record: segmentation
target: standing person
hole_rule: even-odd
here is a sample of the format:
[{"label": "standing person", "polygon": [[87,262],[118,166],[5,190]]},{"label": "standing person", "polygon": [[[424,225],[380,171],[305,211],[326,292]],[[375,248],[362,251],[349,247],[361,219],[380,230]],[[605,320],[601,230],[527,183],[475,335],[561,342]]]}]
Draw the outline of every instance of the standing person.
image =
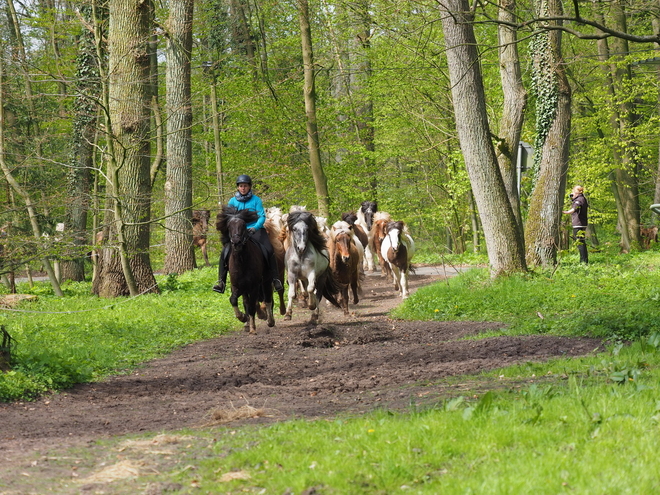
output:
[{"label": "standing person", "polygon": [[[264,226],[266,216],[261,199],[252,193],[252,181],[250,176],[246,175],[241,175],[236,179],[237,191],[233,197],[229,200],[228,204],[240,210],[248,209],[256,212],[259,217],[257,221],[246,226],[251,238],[261,246],[266,257],[274,289],[279,292],[284,289],[282,283],[278,278],[276,262],[273,249]],[[221,253],[219,263],[219,276],[217,284],[212,289],[221,294],[225,292],[229,258],[230,244],[225,244]]]},{"label": "standing person", "polygon": [[586,242],[586,229],[588,225],[588,203],[584,195],[584,190],[583,186],[575,185],[570,196],[572,203],[572,208],[562,212],[565,214],[571,214],[572,225],[573,229],[573,238],[580,255],[580,262],[588,265],[588,252]]}]

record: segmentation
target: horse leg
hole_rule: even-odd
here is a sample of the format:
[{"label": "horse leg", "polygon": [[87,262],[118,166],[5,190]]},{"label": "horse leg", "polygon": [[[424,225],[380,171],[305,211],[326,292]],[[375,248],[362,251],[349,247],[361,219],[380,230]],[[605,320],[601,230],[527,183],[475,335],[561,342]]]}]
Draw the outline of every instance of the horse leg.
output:
[{"label": "horse leg", "polygon": [[405,299],[409,296],[408,281],[408,270],[401,270],[401,280],[400,284],[402,289],[402,298]]},{"label": "horse leg", "polygon": [[248,319],[247,315],[241,312],[238,307],[238,298],[239,296],[232,291],[232,293],[230,297],[230,303],[234,310],[235,315],[238,320],[244,323],[245,323],[249,320]]},{"label": "horse leg", "polygon": [[370,247],[367,245],[364,249],[364,253],[363,268],[371,272],[374,272],[375,268],[373,259],[373,255]]},{"label": "horse leg", "polygon": [[265,303],[265,307],[266,317],[268,327],[272,327],[275,326],[275,321],[273,313],[273,303],[272,301],[268,303]]},{"label": "horse leg", "polygon": [[399,268],[395,265],[393,265],[389,268],[391,268],[394,284],[394,286],[395,290],[400,291],[401,289],[399,282],[400,276],[400,272]]},{"label": "horse leg", "polygon": [[357,275],[356,276],[351,282],[351,287],[353,295],[353,304],[358,304],[359,300],[359,285]]},{"label": "horse leg", "polygon": [[314,325],[318,324],[319,319],[319,315],[320,311],[318,307],[316,307],[311,313],[310,324],[314,324]]},{"label": "horse leg", "polygon": [[255,298],[249,295],[244,295],[243,298],[244,308],[247,318],[245,325],[245,330],[252,334],[256,332],[256,320],[255,318],[257,302],[256,302]]},{"label": "horse leg", "polygon": [[349,298],[348,285],[344,285],[346,286],[342,286],[341,293],[341,300],[340,302],[345,316],[349,315],[349,311],[348,307],[349,303]]},{"label": "horse leg", "polygon": [[202,252],[205,262],[205,266],[210,266],[207,249],[206,241],[204,241],[200,248]]},{"label": "horse leg", "polygon": [[288,280],[289,289],[288,292],[288,298],[285,315],[285,320],[291,320],[292,316],[292,310],[293,300],[295,299],[296,295],[297,280],[293,277],[289,277]]},{"label": "horse leg", "polygon": [[299,291],[297,295],[297,298],[302,309],[303,308],[307,308],[308,306],[308,293],[302,281],[303,280],[298,280],[298,289]]},{"label": "horse leg", "polygon": [[308,277],[308,283],[306,288],[308,295],[308,305],[309,309],[313,311],[318,309],[318,301],[316,295],[316,274],[312,271]]}]

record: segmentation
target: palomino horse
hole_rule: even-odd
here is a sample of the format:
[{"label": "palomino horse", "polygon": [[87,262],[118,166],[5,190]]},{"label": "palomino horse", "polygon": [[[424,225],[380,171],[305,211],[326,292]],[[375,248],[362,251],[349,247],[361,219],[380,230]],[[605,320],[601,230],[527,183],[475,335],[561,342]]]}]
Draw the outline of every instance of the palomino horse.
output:
[{"label": "palomino horse", "polygon": [[373,223],[369,235],[369,244],[372,250],[377,254],[381,268],[381,275],[387,276],[387,279],[391,279],[392,272],[388,263],[386,263],[381,253],[381,246],[386,234],[387,225],[391,220],[389,213],[383,212],[377,212],[374,216]]},{"label": "palomino horse", "polygon": [[[208,226],[210,218],[210,210],[192,210],[192,223],[193,243],[193,247],[199,247],[202,253],[205,262],[205,266],[210,266],[207,250],[207,238]],[[195,261],[195,268],[196,266],[196,259]]]},{"label": "palomino horse", "polygon": [[354,237],[349,225],[345,222],[341,221],[334,224],[330,233],[330,266],[341,289],[340,289],[338,301],[342,307],[345,315],[349,314],[348,304],[349,302],[349,286],[353,296],[353,304],[359,303],[359,293],[361,290],[361,283],[365,273],[362,271],[360,254],[356,244],[360,244]]},{"label": "palomino horse", "polygon": [[[377,203],[374,201],[363,201],[357,212],[355,224],[359,225],[367,234],[372,228],[374,214],[377,212]],[[372,248],[368,243],[364,248],[365,252],[364,261],[366,265],[365,269],[372,272],[375,270]]]},{"label": "palomino horse", "polygon": [[308,297],[307,305],[312,312],[311,323],[318,323],[320,301],[324,297],[336,307],[341,307],[333,295],[339,292],[339,287],[329,266],[329,257],[325,238],[319,231],[314,215],[306,211],[296,211],[289,214],[287,220],[287,235],[285,261],[287,272],[287,279],[289,287],[287,308],[285,319],[291,319],[292,313],[292,304],[296,294],[296,286],[301,282]]},{"label": "palomino horse", "polygon": [[[255,316],[259,303],[264,302],[267,323],[269,327],[275,326],[275,322],[272,309],[273,297],[272,280],[261,247],[251,240],[246,225],[256,221],[258,217],[257,213],[251,210],[238,210],[234,207],[224,206],[217,217],[216,229],[221,233],[222,245],[230,244],[229,264],[229,270],[231,289],[230,303],[238,320],[245,323],[245,330],[251,333],[256,333]],[[238,309],[238,299],[242,295],[245,314]]]},{"label": "palomino horse", "polygon": [[415,245],[413,239],[406,231],[406,228],[403,221],[387,222],[384,238],[381,247],[381,254],[392,271],[395,289],[399,290],[403,299],[407,298],[409,294],[408,287],[408,273],[413,271],[411,260],[415,251]]}]

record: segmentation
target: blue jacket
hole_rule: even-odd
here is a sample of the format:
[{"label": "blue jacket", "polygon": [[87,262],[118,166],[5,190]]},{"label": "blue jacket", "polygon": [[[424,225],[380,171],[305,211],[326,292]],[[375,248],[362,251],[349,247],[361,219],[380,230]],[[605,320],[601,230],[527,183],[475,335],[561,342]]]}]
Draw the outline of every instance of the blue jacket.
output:
[{"label": "blue jacket", "polygon": [[243,202],[237,200],[235,196],[230,199],[228,205],[235,207],[239,210],[248,209],[255,211],[259,216],[258,220],[246,226],[248,228],[253,228],[257,230],[263,228],[266,218],[266,214],[261,200],[258,196],[254,195],[247,201]]}]

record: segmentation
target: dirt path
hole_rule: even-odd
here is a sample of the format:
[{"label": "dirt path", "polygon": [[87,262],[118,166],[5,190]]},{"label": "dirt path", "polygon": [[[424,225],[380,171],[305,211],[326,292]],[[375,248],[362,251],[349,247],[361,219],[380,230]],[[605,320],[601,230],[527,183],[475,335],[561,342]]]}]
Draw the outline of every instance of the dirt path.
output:
[{"label": "dirt path", "polygon": [[[363,298],[348,318],[336,308],[323,304],[320,325],[308,326],[308,310],[296,309],[292,322],[285,322],[278,316],[276,326],[267,333],[265,323],[260,321],[258,335],[238,333],[187,346],[162,359],[152,361],[131,375],[113,377],[103,382],[80,385],[70,390],[29,403],[0,404],[0,458],[6,462],[28,452],[55,445],[70,445],[104,437],[147,431],[163,431],[203,425],[209,421],[211,410],[249,405],[269,411],[267,421],[363,412],[379,407],[398,409],[409,407],[412,398],[419,402],[460,394],[460,385],[447,384],[446,377],[475,373],[523,361],[541,361],[553,356],[571,356],[588,354],[600,346],[599,341],[542,336],[490,338],[476,341],[457,340],[501,325],[494,323],[403,322],[387,319],[387,312],[401,301],[388,284],[377,274],[367,276]],[[411,277],[411,290],[445,277],[443,269],[426,268]]]}]

